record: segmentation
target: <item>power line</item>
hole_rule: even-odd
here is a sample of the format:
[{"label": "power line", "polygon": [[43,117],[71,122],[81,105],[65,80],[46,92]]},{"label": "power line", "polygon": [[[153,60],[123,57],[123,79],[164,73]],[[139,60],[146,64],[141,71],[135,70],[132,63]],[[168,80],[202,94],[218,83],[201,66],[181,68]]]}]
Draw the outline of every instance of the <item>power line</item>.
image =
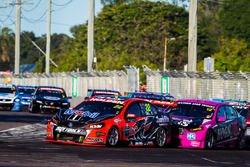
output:
[{"label": "power line", "polygon": [[45,10],[45,12],[37,19],[30,19],[26,17],[23,15],[22,14],[22,18],[31,23],[33,23],[40,22],[46,14],[47,12],[47,10]]},{"label": "power line", "polygon": [[14,7],[13,5],[9,13],[5,19],[0,21],[5,22],[11,17],[11,16],[14,9]]},{"label": "power line", "polygon": [[54,2],[52,2],[53,5],[58,6],[66,6],[72,2],[72,0],[69,0],[69,1],[63,4],[58,4]]},{"label": "power line", "polygon": [[33,8],[29,9],[22,8],[22,10],[26,12],[30,12],[36,9],[40,4],[42,0],[39,0],[38,2]]}]

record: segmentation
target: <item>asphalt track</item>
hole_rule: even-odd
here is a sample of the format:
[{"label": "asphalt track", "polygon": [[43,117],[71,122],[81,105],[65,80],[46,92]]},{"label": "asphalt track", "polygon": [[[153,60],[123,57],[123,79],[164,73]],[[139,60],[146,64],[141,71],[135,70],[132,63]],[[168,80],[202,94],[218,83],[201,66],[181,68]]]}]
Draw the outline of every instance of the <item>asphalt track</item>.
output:
[{"label": "asphalt track", "polygon": [[131,166],[163,166],[174,166],[178,167],[191,166],[250,166],[250,148],[243,150],[227,149],[203,150],[190,149],[172,148],[158,148],[142,146],[135,146],[111,148],[100,146],[83,146],[67,145],[47,143],[44,139],[45,135],[46,121],[51,115],[34,114],[23,112],[0,112],[0,166],[6,166],[27,167],[31,166],[38,167],[49,167],[53,166],[57,167],[72,167],[77,166],[82,167],[103,166],[112,167],[119,166],[124,167]]}]

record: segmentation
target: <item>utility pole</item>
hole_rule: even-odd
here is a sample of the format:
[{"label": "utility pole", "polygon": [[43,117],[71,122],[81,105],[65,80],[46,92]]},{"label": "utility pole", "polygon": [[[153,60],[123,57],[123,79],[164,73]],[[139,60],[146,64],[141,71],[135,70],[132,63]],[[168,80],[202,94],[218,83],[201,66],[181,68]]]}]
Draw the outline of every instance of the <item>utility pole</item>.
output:
[{"label": "utility pole", "polygon": [[163,71],[166,71],[166,64],[167,50],[167,37],[165,37],[165,41],[164,54],[164,58],[163,67]]},{"label": "utility pole", "polygon": [[94,50],[94,9],[95,7],[94,0],[89,0],[89,12],[88,29],[88,55],[87,66],[87,70],[88,72],[92,72],[93,70],[93,66]]},{"label": "utility pole", "polygon": [[50,52],[51,36],[51,0],[48,0],[48,4],[47,17],[47,32],[46,45],[46,49],[45,64],[45,73],[48,74],[50,73]]},{"label": "utility pole", "polygon": [[21,18],[20,20],[21,12],[21,0],[16,0],[16,4],[15,2],[16,8],[16,17],[15,34],[15,61],[14,72],[15,74],[19,74],[20,68],[20,38]]},{"label": "utility pole", "polygon": [[188,45],[188,69],[186,70],[196,72],[197,56],[197,0],[190,0],[189,9],[189,28]]}]

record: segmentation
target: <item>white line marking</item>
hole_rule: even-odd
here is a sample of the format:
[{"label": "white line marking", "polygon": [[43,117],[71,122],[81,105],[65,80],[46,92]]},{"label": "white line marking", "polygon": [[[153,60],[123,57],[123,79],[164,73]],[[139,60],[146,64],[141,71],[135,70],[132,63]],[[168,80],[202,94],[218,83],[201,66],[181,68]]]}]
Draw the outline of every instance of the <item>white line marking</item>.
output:
[{"label": "white line marking", "polygon": [[202,159],[209,162],[216,163],[217,163],[217,162],[207,158],[203,157],[200,159]]}]

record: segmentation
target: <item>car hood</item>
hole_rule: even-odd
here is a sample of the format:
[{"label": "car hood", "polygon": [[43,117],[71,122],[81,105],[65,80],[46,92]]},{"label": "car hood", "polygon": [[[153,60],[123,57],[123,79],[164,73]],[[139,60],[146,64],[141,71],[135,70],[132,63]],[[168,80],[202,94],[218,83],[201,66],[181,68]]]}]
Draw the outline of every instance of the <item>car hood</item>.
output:
[{"label": "car hood", "polygon": [[101,114],[101,112],[96,112],[82,111],[78,110],[68,109],[69,110],[59,112],[57,115],[58,118],[59,116],[60,121],[65,122],[72,122],[72,123],[85,125],[86,124],[99,122],[109,118],[111,118],[115,116],[115,114]]},{"label": "car hood", "polygon": [[201,126],[203,124],[211,121],[210,119],[200,118],[194,117],[180,116],[172,115],[171,120],[172,118],[172,123],[173,125],[182,127],[187,128],[197,128]]},{"label": "car hood", "polygon": [[23,99],[30,99],[32,96],[28,94],[19,94],[19,97]]},{"label": "car hood", "polygon": [[9,98],[13,99],[16,95],[15,94],[7,93],[0,93],[0,98],[7,99],[5,98]]}]

